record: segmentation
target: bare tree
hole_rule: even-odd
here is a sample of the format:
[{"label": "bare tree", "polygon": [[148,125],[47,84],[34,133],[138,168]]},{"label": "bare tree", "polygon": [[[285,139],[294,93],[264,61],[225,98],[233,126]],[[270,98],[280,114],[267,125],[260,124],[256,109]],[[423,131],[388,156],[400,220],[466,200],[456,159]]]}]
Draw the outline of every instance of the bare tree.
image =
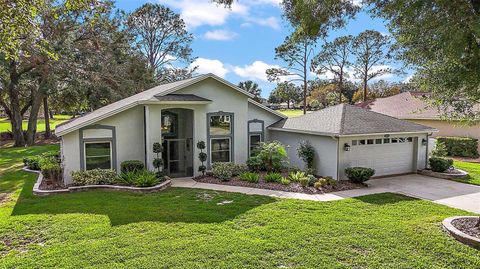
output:
[{"label": "bare tree", "polygon": [[346,70],[351,64],[350,59],[349,61],[353,37],[349,35],[350,36],[343,36],[337,38],[331,42],[327,42],[322,46],[322,50],[314,59],[312,63],[313,68],[317,74],[322,74],[329,72],[333,74],[333,80],[337,85],[339,92],[339,103],[342,103],[342,97],[344,89],[344,83],[345,79],[348,79],[348,74]]},{"label": "bare tree", "polygon": [[367,91],[368,83],[371,79],[394,72],[392,68],[386,66],[389,62],[391,49],[390,48],[391,41],[390,37],[384,35],[377,31],[371,30],[365,30],[353,39],[352,53],[355,58],[353,65],[353,68],[355,73],[355,77],[362,80],[363,92],[363,100],[366,101],[368,95]]},{"label": "bare tree", "polygon": [[307,102],[308,76],[311,70],[311,62],[313,57],[314,49],[316,45],[316,39],[304,36],[305,37],[297,37],[290,36],[285,39],[284,43],[275,49],[276,54],[275,59],[282,59],[287,64],[283,67],[279,68],[271,68],[266,70],[269,81],[281,81],[282,79],[289,82],[296,81],[301,81],[302,85],[303,113],[306,114]]}]

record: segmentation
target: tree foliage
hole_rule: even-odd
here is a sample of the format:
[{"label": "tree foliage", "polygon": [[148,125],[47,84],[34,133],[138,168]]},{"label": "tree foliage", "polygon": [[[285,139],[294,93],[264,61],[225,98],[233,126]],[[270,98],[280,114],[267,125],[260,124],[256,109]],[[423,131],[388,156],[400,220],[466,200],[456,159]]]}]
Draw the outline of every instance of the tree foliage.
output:
[{"label": "tree foliage", "polygon": [[290,82],[282,82],[277,84],[276,88],[270,93],[269,102],[272,103],[277,103],[286,102],[287,104],[287,108],[290,108],[290,105],[301,100],[301,95],[299,87],[297,87],[294,83]]},{"label": "tree foliage", "polygon": [[261,102],[261,92],[262,92],[257,83],[254,82],[250,80],[245,81],[239,82],[238,87],[254,95],[254,97],[253,99],[258,102]]}]

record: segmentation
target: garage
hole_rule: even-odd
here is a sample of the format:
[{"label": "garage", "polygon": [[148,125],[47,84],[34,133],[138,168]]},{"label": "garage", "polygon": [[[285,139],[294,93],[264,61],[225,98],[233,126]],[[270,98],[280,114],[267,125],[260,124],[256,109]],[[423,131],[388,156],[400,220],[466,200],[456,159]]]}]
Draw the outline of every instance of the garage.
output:
[{"label": "garage", "polygon": [[349,167],[366,167],[376,169],[375,177],[382,176],[403,174],[415,172],[419,169],[425,169],[427,165],[428,137],[437,130],[433,128],[395,118],[346,104],[340,104],[316,112],[293,118],[284,119],[268,127],[272,138],[286,145],[288,149],[290,163],[294,165],[303,164],[296,154],[298,145],[301,141],[308,140],[314,147],[316,151],[316,172],[319,176],[332,175],[337,179],[347,179],[344,170]]},{"label": "garage", "polygon": [[376,172],[375,176],[382,176],[389,175],[410,173],[415,171],[417,166],[415,155],[415,144],[418,139],[419,138],[410,136],[404,137],[397,136],[390,138],[370,138],[352,139],[350,143],[351,147],[349,152],[345,153],[346,162],[350,168],[356,166],[373,168]]}]

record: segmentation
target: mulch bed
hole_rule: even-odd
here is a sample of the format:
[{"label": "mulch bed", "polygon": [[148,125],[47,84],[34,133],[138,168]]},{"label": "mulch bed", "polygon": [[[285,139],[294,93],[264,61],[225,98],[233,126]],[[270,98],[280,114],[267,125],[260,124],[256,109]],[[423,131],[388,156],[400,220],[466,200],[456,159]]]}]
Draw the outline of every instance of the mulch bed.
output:
[{"label": "mulch bed", "polygon": [[460,219],[456,219],[452,221],[452,225],[457,229],[464,233],[477,238],[480,238],[480,228],[475,226],[478,222],[478,219],[470,219],[462,218]]},{"label": "mulch bed", "polygon": [[[363,184],[355,183],[348,181],[342,180],[337,182],[336,186],[326,186],[321,189],[317,189],[313,187],[303,187],[298,183],[292,181],[289,185],[285,185],[278,183],[268,183],[263,180],[263,176],[267,173],[263,172],[264,173],[260,173],[260,179],[258,183],[252,183],[240,180],[238,176],[234,177],[229,181],[223,181],[217,178],[210,175],[201,176],[193,178],[193,179],[198,182],[225,185],[247,187],[255,188],[281,191],[302,193],[311,194],[320,194],[339,191],[364,188],[367,187]],[[287,176],[286,172],[283,176]]]},{"label": "mulch bed", "polygon": [[39,187],[40,190],[55,190],[66,189],[66,188],[63,183],[64,182],[56,182],[49,180],[47,180],[43,179]]}]

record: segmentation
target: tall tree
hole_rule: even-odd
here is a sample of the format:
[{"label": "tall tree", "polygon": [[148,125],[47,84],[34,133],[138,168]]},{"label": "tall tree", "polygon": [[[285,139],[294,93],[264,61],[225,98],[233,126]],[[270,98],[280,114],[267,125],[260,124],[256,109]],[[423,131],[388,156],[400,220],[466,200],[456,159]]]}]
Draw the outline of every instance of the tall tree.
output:
[{"label": "tall tree", "polygon": [[390,73],[395,72],[387,65],[389,62],[391,41],[390,37],[384,35],[377,31],[371,30],[367,30],[362,32],[353,39],[352,53],[355,59],[353,66],[356,77],[362,80],[363,92],[363,101],[367,101],[368,93],[367,94],[368,83],[371,79]]},{"label": "tall tree", "polygon": [[317,74],[323,74],[327,72],[333,74],[333,80],[336,84],[339,92],[338,96],[339,100],[339,103],[342,103],[342,99],[344,88],[344,83],[347,78],[348,80],[348,74],[346,69],[350,66],[350,52],[352,44],[353,37],[349,35],[336,38],[333,41],[324,43],[321,52],[313,59],[313,68]]},{"label": "tall tree", "polygon": [[[146,3],[129,15],[127,23],[128,28],[135,37],[138,46],[147,60],[151,69],[159,76],[159,80],[164,81],[168,81],[172,80],[171,76],[176,77],[180,74],[171,70],[178,69],[178,65],[182,63],[188,65],[193,62],[192,51],[190,46],[193,40],[193,35],[188,32],[186,28],[186,24],[180,16],[169,8],[159,4]],[[187,72],[184,76],[192,74]]]},{"label": "tall tree", "polygon": [[410,66],[418,67],[417,71],[420,85],[424,91],[431,91],[440,108],[443,108],[447,116],[475,120],[480,118],[480,112],[473,109],[480,101],[480,0],[457,0],[453,1],[413,0],[409,1],[397,0],[367,0],[373,13],[387,19],[389,29],[396,41],[396,46],[399,50],[399,57]]},{"label": "tall tree", "polygon": [[290,109],[290,105],[297,101],[301,99],[301,95],[299,87],[294,84],[290,82],[282,82],[277,84],[276,88],[272,91],[270,95],[269,100],[271,103],[286,102],[287,104],[287,108]]},{"label": "tall tree", "polygon": [[303,38],[290,36],[285,39],[284,43],[275,49],[275,59],[282,59],[287,64],[283,67],[279,68],[271,68],[266,70],[269,81],[278,81],[285,80],[289,82],[294,81],[300,81],[302,84],[303,113],[306,114],[307,102],[308,77],[311,70],[311,64],[316,44],[316,39],[305,36]]},{"label": "tall tree", "polygon": [[238,87],[254,95],[254,97],[253,99],[258,102],[261,102],[261,92],[262,92],[257,83],[254,82],[250,80],[246,80],[248,81],[239,82]]}]

